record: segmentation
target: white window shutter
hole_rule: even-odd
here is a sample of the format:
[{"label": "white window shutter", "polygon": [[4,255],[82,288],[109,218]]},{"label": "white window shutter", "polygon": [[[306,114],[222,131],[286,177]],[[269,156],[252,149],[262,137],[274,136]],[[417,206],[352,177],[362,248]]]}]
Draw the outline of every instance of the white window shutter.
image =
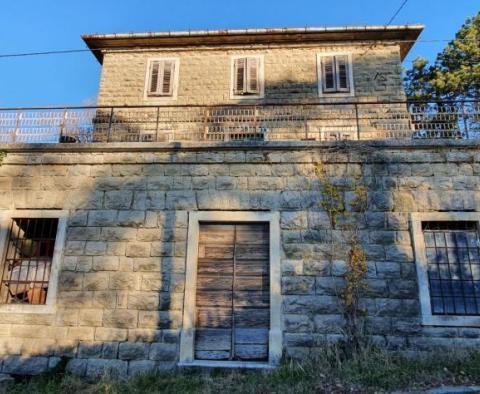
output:
[{"label": "white window shutter", "polygon": [[160,71],[160,62],[156,61],[152,61],[150,65],[149,78],[148,91],[148,95],[153,95],[157,94],[158,90],[159,80],[160,80],[159,75]]},{"label": "white window shutter", "polygon": [[252,94],[260,94],[259,68],[259,58],[247,58],[247,93]]},{"label": "white window shutter", "polygon": [[350,90],[348,62],[348,55],[339,55],[335,57],[335,65],[336,77],[337,91],[344,92],[349,92]]},{"label": "white window shutter", "polygon": [[173,87],[175,67],[175,62],[171,60],[166,60],[162,62],[163,64],[163,72],[162,79],[161,94],[165,96],[171,96],[173,93]]},{"label": "white window shutter", "polygon": [[246,70],[246,58],[239,58],[234,60],[234,94],[239,95],[243,95],[246,91],[246,83],[247,78],[245,78]]},{"label": "white window shutter", "polygon": [[322,70],[322,86],[324,92],[336,92],[335,66],[335,58],[332,56],[325,56],[321,58]]}]

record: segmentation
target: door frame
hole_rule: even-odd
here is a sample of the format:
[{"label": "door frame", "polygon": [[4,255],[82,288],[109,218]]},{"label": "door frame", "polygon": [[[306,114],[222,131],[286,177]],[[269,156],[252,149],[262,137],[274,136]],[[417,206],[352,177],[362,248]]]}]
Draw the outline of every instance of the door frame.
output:
[{"label": "door frame", "polygon": [[[280,212],[230,211],[197,211],[189,213],[189,218],[187,242],[187,249],[183,323],[180,341],[180,356],[179,365],[185,366],[192,365],[200,365],[234,367],[261,367],[277,365],[282,357],[281,304],[281,280],[280,261],[281,253],[280,230]],[[256,222],[269,223],[269,252],[270,308],[269,347],[268,362],[216,361],[195,360],[194,355],[195,323],[197,273],[198,255],[199,231],[201,222]]]}]

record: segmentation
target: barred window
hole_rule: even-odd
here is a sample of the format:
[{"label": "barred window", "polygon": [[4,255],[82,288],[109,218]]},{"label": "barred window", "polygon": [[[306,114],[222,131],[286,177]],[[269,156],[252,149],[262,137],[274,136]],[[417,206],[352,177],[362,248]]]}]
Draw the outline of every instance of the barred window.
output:
[{"label": "barred window", "polygon": [[431,308],[432,315],[447,315],[480,316],[480,255],[479,251],[480,241],[476,221],[429,221],[421,223],[424,238]]},{"label": "barred window", "polygon": [[11,218],[9,232],[4,257],[2,275],[0,286],[0,304],[34,304],[38,305],[45,304],[49,288],[59,218],[28,218]]}]

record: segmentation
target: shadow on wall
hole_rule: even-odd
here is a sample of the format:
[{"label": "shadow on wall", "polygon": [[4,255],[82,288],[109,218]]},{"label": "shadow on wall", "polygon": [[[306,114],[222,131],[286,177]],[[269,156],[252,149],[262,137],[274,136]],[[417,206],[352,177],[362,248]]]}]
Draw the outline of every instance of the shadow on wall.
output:
[{"label": "shadow on wall", "polygon": [[[69,209],[70,214],[59,282],[56,313],[50,314],[0,312],[0,346],[2,373],[37,374],[58,364],[63,356],[70,358],[66,370],[82,375],[97,376],[108,370],[122,376],[158,368],[173,368],[178,360],[185,280],[188,212],[198,210],[268,210],[281,212],[283,328],[285,354],[298,358],[314,356],[325,342],[334,342],[343,339],[344,320],[338,298],[338,288],[342,286],[346,263],[346,225],[354,220],[359,226],[360,241],[368,257],[368,289],[362,300],[366,312],[365,325],[368,334],[377,342],[391,347],[426,346],[435,332],[421,329],[416,276],[407,213],[414,211],[477,208],[467,196],[453,190],[444,191],[445,183],[456,182],[453,177],[474,171],[464,151],[458,153],[458,162],[452,162],[448,151],[412,151],[366,143],[340,143],[293,151],[280,151],[251,143],[223,149],[177,150],[173,147],[152,152],[54,153],[10,153],[0,169],[3,209]],[[348,203],[353,191],[352,177],[360,177],[368,188],[369,206],[364,214],[342,215],[334,230],[322,205],[321,185],[315,173],[315,163],[321,163]],[[466,185],[456,184],[460,190],[467,189]]]},{"label": "shadow on wall", "polygon": [[[64,357],[71,358],[66,369],[77,374],[100,375],[107,369],[122,375],[133,374],[141,370],[173,367],[178,357],[179,337],[182,319],[187,223],[186,198],[176,194],[166,197],[166,191],[183,187],[173,183],[177,178],[175,167],[165,164],[174,162],[174,153],[162,152],[137,161],[134,154],[105,153],[100,159],[98,154],[82,153],[53,154],[49,153],[11,154],[0,169],[4,189],[2,205],[6,209],[68,209],[70,213],[59,278],[55,313],[16,313],[0,311],[0,336],[1,372],[16,374],[37,374],[55,366]],[[73,165],[63,164],[71,159]]]}]

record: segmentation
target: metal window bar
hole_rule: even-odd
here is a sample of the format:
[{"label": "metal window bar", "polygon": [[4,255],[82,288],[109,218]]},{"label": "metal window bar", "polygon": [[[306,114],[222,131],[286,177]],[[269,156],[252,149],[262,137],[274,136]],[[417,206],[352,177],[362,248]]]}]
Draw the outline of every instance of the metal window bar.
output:
[{"label": "metal window bar", "polygon": [[0,285],[0,304],[45,304],[47,296],[58,223],[58,218],[13,218],[11,222],[6,252],[3,264],[3,270]]},{"label": "metal window bar", "polygon": [[432,314],[437,315],[459,315],[463,316],[470,315],[476,316],[480,315],[480,245],[479,230],[475,221],[439,221],[437,222],[423,222],[422,227],[424,236],[428,271],[429,288]]}]

